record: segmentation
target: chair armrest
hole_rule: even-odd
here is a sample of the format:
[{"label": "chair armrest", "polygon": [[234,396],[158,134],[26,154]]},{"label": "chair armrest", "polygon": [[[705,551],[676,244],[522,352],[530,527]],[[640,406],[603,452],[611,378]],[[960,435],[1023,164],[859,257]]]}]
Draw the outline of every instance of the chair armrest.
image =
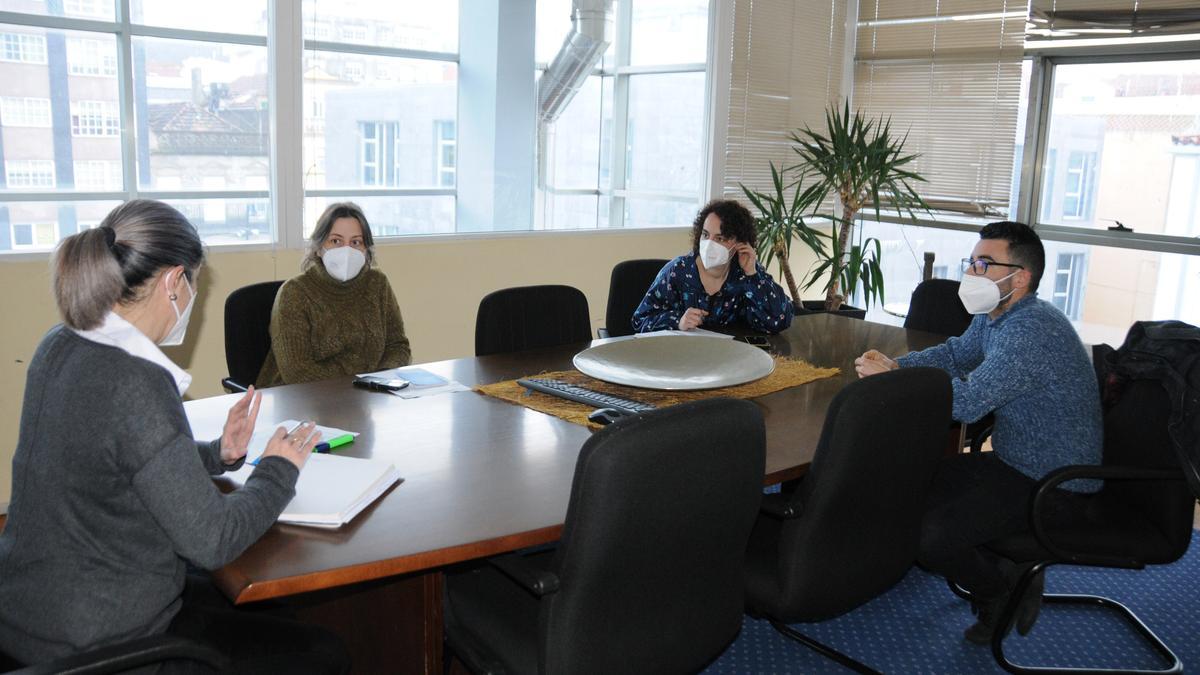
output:
[{"label": "chair armrest", "polygon": [[1139,568],[1144,565],[1135,558],[1093,554],[1084,552],[1069,551],[1059,546],[1052,541],[1043,521],[1044,507],[1050,493],[1064,482],[1079,479],[1092,479],[1138,481],[1183,481],[1183,476],[1176,470],[1114,465],[1072,465],[1053,470],[1039,482],[1033,497],[1031,509],[1033,532],[1039,543],[1054,555],[1068,563],[1130,568]]},{"label": "chair armrest", "polygon": [[971,440],[970,449],[970,453],[981,453],[983,444],[990,436],[994,429],[994,425],[987,427],[974,436]]},{"label": "chair armrest", "polygon": [[73,675],[98,675],[121,672],[149,664],[176,659],[189,660],[205,664],[219,672],[228,667],[228,659],[214,648],[193,640],[171,635],[161,634],[92,650],[53,661],[27,667],[12,672],[21,675],[48,675],[52,673],[69,673]]},{"label": "chair armrest", "polygon": [[788,520],[800,517],[803,511],[803,505],[792,501],[792,494],[775,493],[763,495],[759,511],[770,517],[782,520]]},{"label": "chair armrest", "polygon": [[226,377],[221,380],[222,387],[229,393],[245,393],[249,388],[235,381],[230,377]]},{"label": "chair armrest", "polygon": [[489,563],[536,597],[540,597],[554,593],[559,589],[559,579],[555,574],[547,570],[539,568],[529,563],[524,557],[514,553],[509,553],[486,559]]}]

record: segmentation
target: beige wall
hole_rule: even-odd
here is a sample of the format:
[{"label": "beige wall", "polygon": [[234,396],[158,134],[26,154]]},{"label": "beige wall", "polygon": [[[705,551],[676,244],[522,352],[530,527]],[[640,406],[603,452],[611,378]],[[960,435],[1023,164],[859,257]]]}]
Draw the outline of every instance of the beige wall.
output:
[{"label": "beige wall", "polygon": [[[377,247],[380,268],[388,275],[399,301],[416,363],[473,355],[474,347],[474,318],[479,300],[488,292],[502,287],[543,283],[563,283],[578,287],[587,295],[594,328],[603,325],[610,268],[621,260],[646,257],[670,258],[688,249],[689,231],[677,230],[547,233],[441,240],[416,240]],[[0,261],[0,288],[4,288],[0,327],[0,441],[0,506],[8,501],[11,488],[11,462],[16,443],[26,366],[42,335],[59,320],[50,291],[47,261]],[[221,394],[220,379],[227,374],[224,358],[223,301],[232,290],[254,282],[287,278],[299,272],[300,252],[290,250],[245,252],[213,251],[200,278],[201,288],[184,346],[165,351],[194,376],[189,399]],[[812,262],[803,256],[798,245],[794,265],[798,273]]]}]

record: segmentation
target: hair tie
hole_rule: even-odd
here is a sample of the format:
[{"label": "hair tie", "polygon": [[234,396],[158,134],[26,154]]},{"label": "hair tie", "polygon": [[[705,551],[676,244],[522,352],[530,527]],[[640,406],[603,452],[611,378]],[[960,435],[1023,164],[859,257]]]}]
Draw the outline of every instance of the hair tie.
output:
[{"label": "hair tie", "polygon": [[115,252],[116,237],[115,232],[111,227],[107,226],[100,227],[105,236],[107,246],[111,251]]}]

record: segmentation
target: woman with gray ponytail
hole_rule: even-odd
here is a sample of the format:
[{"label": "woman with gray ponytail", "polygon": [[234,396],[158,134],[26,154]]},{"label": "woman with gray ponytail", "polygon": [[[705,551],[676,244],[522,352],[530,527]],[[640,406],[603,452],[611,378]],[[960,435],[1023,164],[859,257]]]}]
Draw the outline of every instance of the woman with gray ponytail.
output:
[{"label": "woman with gray ponytail", "polygon": [[7,524],[0,538],[0,650],[23,662],[35,663],[138,637],[170,632],[210,643],[229,656],[235,670],[287,669],[292,672],[344,672],[348,664],[340,641],[319,629],[214,604],[202,578],[186,576],[187,564],[213,570],[233,560],[269,528],[293,496],[298,474],[318,437],[310,423],[290,432],[278,428],[243,488],[222,495],[210,477],[242,466],[256,420],[261,397],[252,389],[231,408],[221,438],[210,442],[194,441],[180,399],[192,379],[159,349],[182,343],[196,296],[204,249],[194,228],[176,209],[159,202],[138,199],[115,208],[98,227],[66,238],[55,252],[52,264],[54,296],[64,323],[47,332],[29,363]]}]

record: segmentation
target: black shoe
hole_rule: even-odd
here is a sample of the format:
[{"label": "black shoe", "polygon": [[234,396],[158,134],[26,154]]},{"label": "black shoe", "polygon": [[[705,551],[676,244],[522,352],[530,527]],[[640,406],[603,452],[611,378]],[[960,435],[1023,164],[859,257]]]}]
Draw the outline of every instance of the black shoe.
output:
[{"label": "black shoe", "polygon": [[[1007,598],[1004,595],[999,598],[979,603],[973,603],[973,609],[977,615],[977,621],[964,632],[965,639],[973,644],[982,645],[989,645],[997,626]],[[1012,625],[1005,627],[1005,637]]]},{"label": "black shoe", "polygon": [[1017,609],[1015,621],[1015,626],[1019,635],[1024,636],[1030,632],[1040,613],[1045,584],[1044,569],[1035,576],[1026,590]]}]

